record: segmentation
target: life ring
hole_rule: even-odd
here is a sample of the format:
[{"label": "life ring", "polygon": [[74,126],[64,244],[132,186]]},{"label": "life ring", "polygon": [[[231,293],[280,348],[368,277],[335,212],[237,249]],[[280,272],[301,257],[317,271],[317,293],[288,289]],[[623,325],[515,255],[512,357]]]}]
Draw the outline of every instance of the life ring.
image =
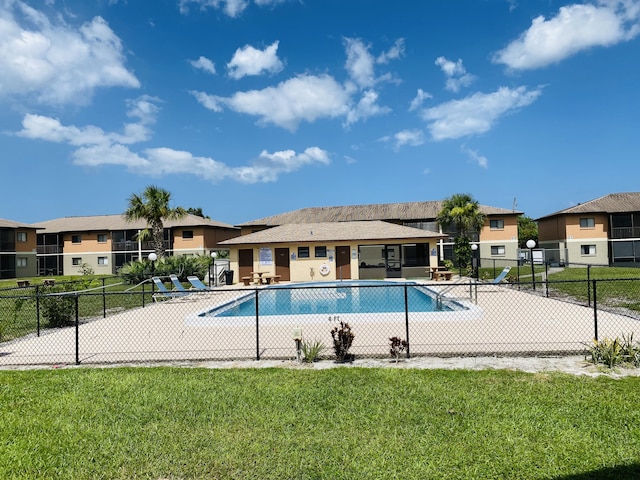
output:
[{"label": "life ring", "polygon": [[328,275],[330,271],[330,268],[328,264],[324,263],[320,266],[319,270],[320,274],[324,276]]}]

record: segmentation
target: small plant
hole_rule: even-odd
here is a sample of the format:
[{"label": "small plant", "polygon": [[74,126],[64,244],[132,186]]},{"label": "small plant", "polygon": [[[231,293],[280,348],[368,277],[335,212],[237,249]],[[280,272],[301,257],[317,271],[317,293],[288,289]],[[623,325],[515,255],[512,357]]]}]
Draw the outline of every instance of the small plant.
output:
[{"label": "small plant", "polygon": [[340,321],[340,325],[335,327],[331,330],[331,334],[333,341],[334,351],[338,362],[349,362],[354,360],[355,356],[349,353],[348,352],[352,345],[355,336],[352,332],[350,325],[346,322]]},{"label": "small plant", "polygon": [[85,262],[80,265],[79,273],[80,273],[84,276],[90,275],[94,275],[94,271],[90,264],[89,264]]},{"label": "small plant", "polygon": [[[73,289],[71,282],[63,286],[47,287],[43,288],[46,294],[40,301],[44,319],[45,317],[52,328],[61,328],[73,324],[75,317],[75,298],[70,295],[65,295],[62,293]],[[55,295],[57,293],[60,295]]]},{"label": "small plant", "polygon": [[443,264],[447,270],[452,271],[454,267],[454,265],[453,261],[449,260],[443,260]]},{"label": "small plant", "polygon": [[390,342],[390,355],[395,358],[397,364],[400,354],[404,351],[408,349],[409,345],[407,341],[403,340],[396,336],[389,338]]},{"label": "small plant", "polygon": [[591,357],[591,361],[595,364],[603,364],[611,368],[619,364],[625,364],[640,367],[640,343],[636,342],[634,345],[632,333],[627,336],[622,335],[622,340],[617,337],[613,339],[606,337],[602,341],[594,340],[589,350]]},{"label": "small plant", "polygon": [[301,349],[303,356],[302,361],[306,363],[312,363],[318,360],[324,350],[325,350],[326,346],[319,340],[311,341],[303,339],[301,342]]}]

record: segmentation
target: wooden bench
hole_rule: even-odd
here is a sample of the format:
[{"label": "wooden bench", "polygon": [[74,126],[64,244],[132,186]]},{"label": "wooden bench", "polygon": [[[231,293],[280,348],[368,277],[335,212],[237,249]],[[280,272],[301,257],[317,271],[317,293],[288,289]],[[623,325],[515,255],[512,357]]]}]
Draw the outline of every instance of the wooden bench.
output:
[{"label": "wooden bench", "polygon": [[250,285],[252,281],[252,277],[250,276],[246,276],[241,278],[242,281],[245,286],[249,286]]},{"label": "wooden bench", "polygon": [[440,270],[433,272],[433,276],[434,280],[439,281],[442,276],[445,280],[451,280],[453,273],[454,272],[443,270]]},{"label": "wooden bench", "polygon": [[28,280],[18,280],[17,283],[18,287],[29,287],[30,285],[30,281]]}]

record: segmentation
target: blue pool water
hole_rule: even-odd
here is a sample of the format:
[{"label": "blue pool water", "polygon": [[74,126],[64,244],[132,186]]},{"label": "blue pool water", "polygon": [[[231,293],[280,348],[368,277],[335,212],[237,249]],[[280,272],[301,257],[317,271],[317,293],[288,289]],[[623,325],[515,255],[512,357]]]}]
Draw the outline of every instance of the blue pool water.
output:
[{"label": "blue pool water", "polygon": [[[373,281],[329,282],[271,287],[259,290],[258,303],[260,316],[276,315],[325,314],[405,312],[405,284],[395,282]],[[451,306],[443,305],[436,309],[435,294],[423,286],[407,282],[407,303],[410,312],[452,311]],[[256,316],[256,304],[255,291],[245,297],[214,309],[204,314],[205,316],[226,317],[235,317]]]}]

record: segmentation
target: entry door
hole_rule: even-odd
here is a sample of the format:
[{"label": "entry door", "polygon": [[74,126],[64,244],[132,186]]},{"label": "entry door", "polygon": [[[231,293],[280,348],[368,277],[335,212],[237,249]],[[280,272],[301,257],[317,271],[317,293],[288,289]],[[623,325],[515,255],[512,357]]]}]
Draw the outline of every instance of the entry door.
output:
[{"label": "entry door", "polygon": [[290,267],[289,248],[275,248],[275,257],[276,275],[280,275],[280,281],[290,281]]},{"label": "entry door", "polygon": [[344,280],[351,279],[351,271],[350,267],[351,263],[350,247],[348,246],[336,246],[336,279],[340,280]]},{"label": "entry door", "polygon": [[251,277],[254,269],[253,264],[253,249],[239,249],[239,264],[238,281],[244,277]]},{"label": "entry door", "polygon": [[386,254],[386,274],[387,278],[401,278],[401,257],[400,259],[401,252],[400,245],[387,245],[385,250]]}]

